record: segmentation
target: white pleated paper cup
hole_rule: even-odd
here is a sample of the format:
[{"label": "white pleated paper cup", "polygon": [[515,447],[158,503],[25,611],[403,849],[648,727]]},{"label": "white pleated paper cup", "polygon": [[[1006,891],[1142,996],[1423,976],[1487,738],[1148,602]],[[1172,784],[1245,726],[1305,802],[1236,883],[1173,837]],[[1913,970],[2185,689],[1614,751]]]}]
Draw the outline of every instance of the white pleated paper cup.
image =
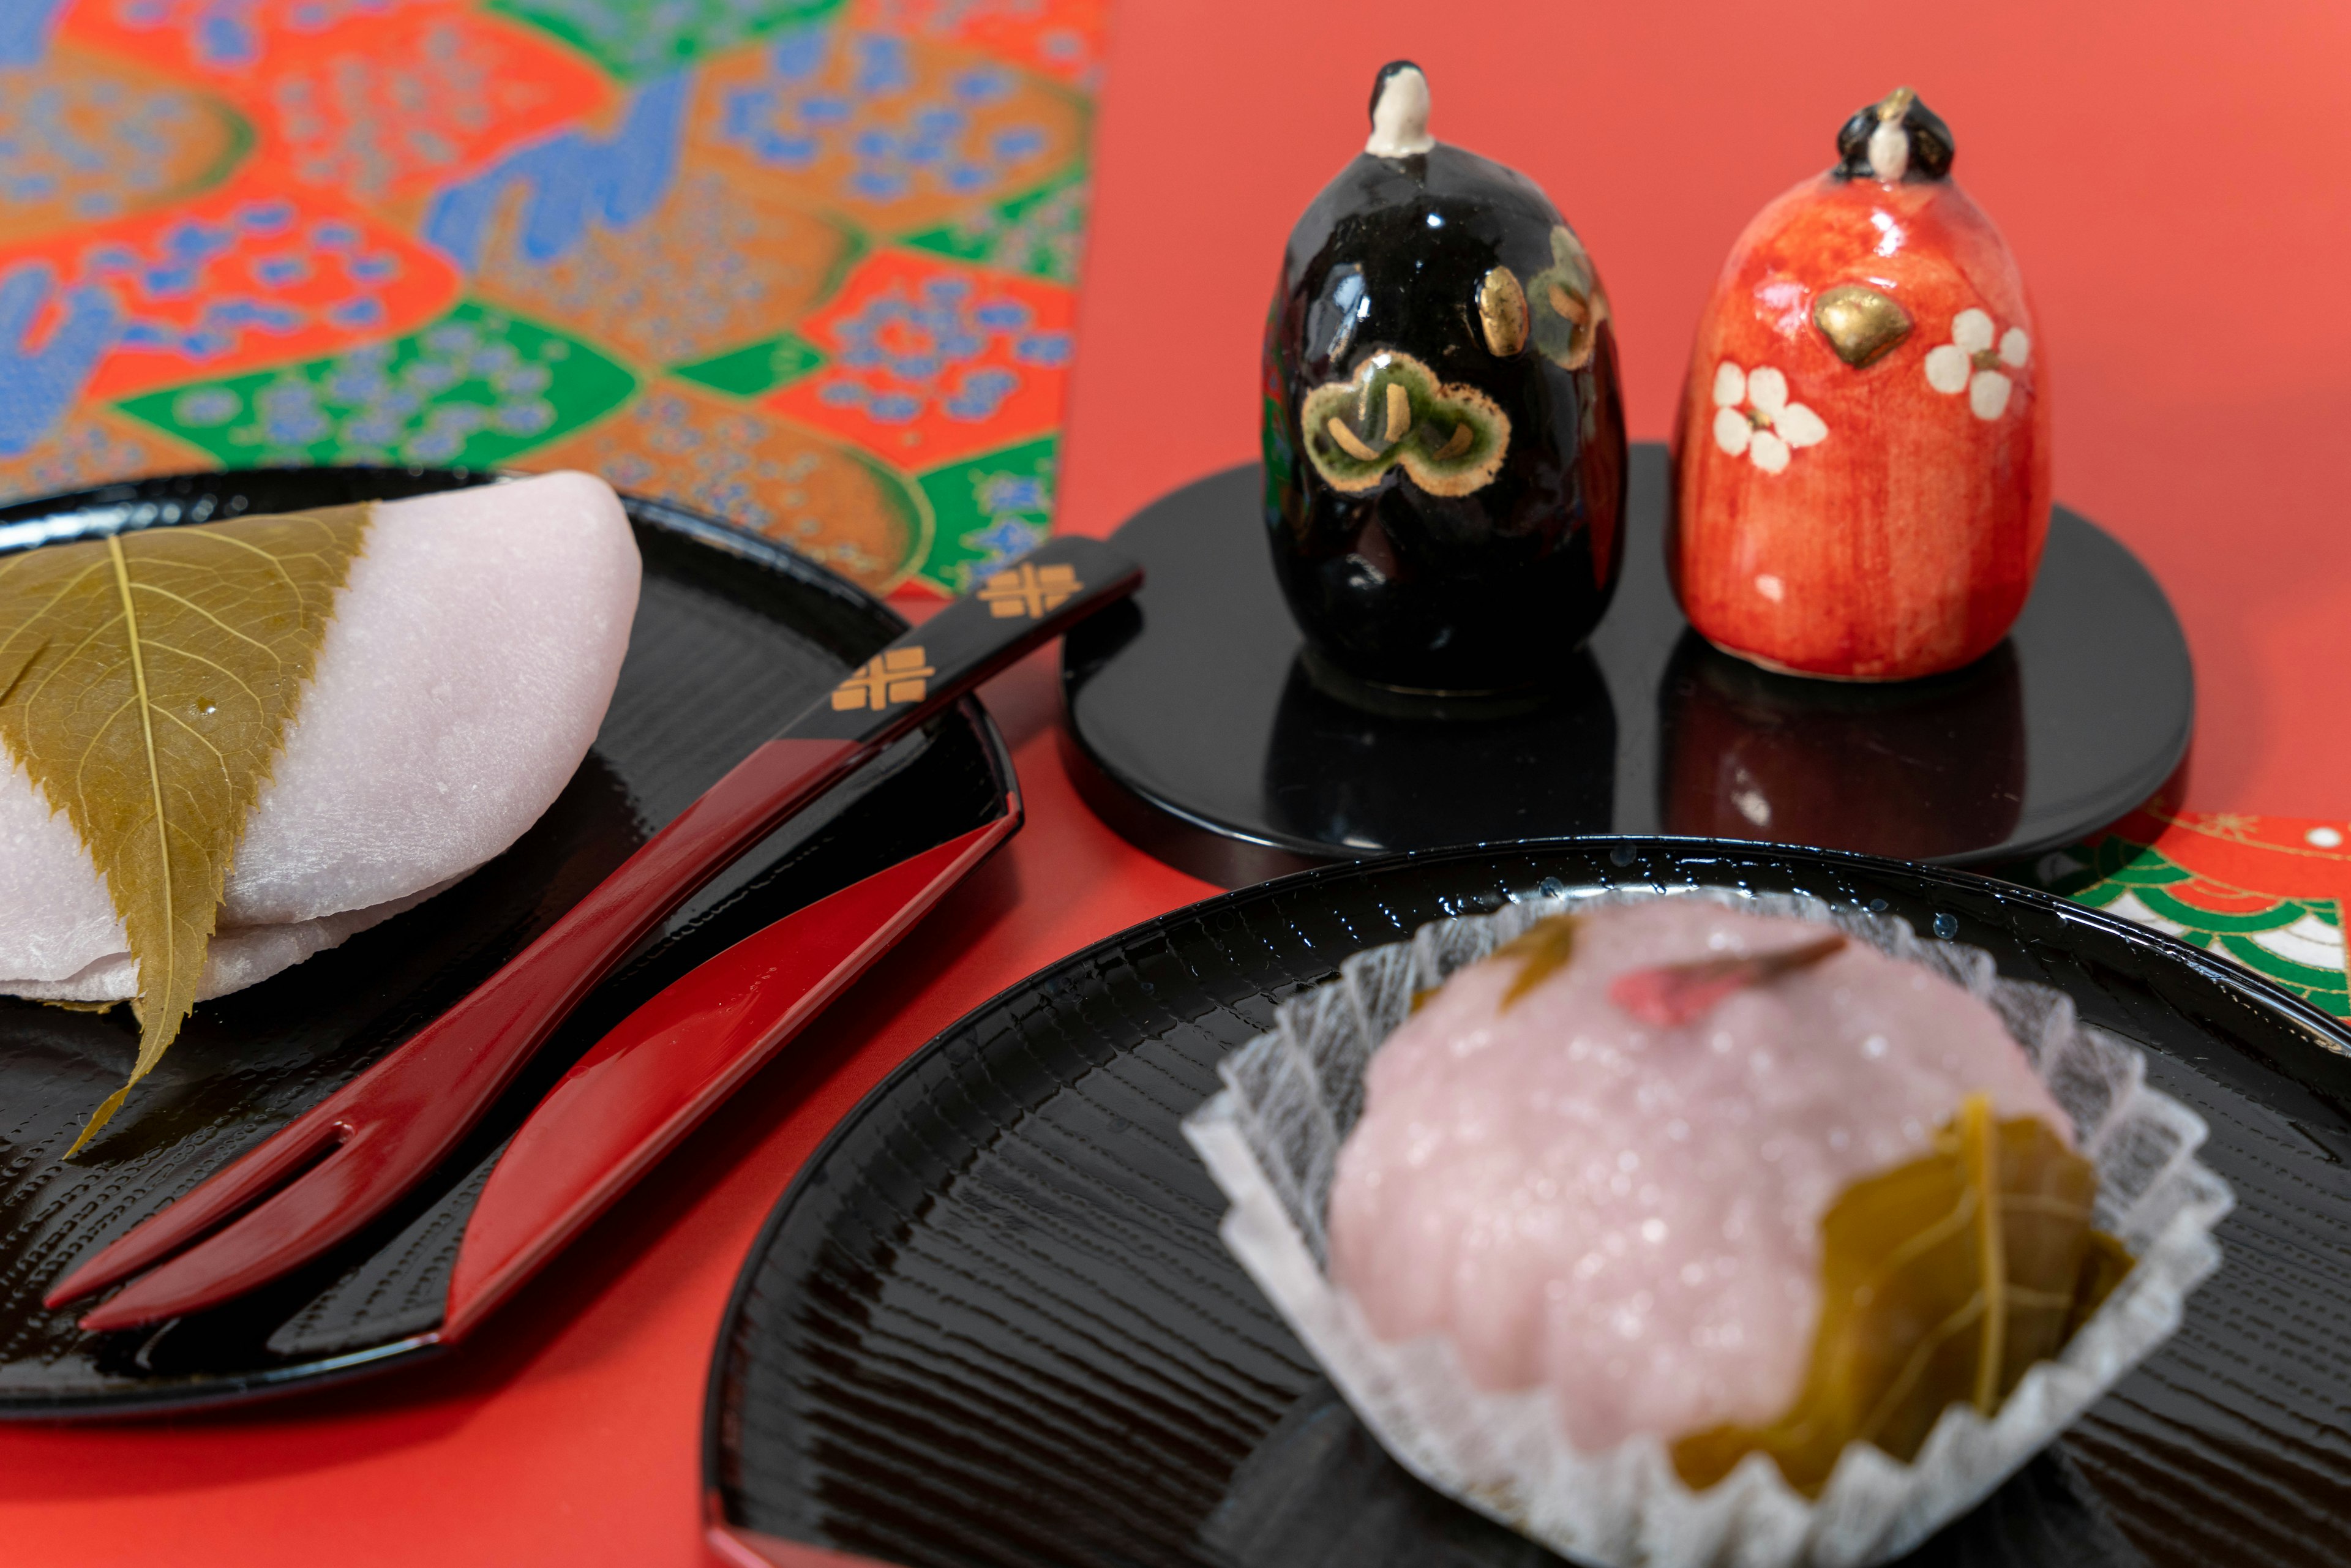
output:
[{"label": "white pleated paper cup", "polygon": [[[1959,944],[1919,939],[1906,923],[1802,896],[1697,889],[1574,892],[1424,926],[1412,940],[1367,950],[1343,964],[1339,979],[1281,1004],[1276,1029],[1228,1057],[1218,1070],[1227,1087],[1185,1122],[1185,1131],[1230,1202],[1221,1237],[1388,1453],[1428,1484],[1563,1554],[1610,1568],[1862,1568],[1898,1556],[1980,1501],[2178,1329],[2187,1294],[2219,1265],[2211,1231],[2234,1203],[2228,1186],[2193,1157],[2208,1131],[2196,1113],[2147,1084],[2139,1051],[2076,1018],[2071,999],[2047,987],[2000,979],[1989,954]],[[2095,1222],[2126,1245],[2137,1263],[2057,1358],[2034,1365],[1989,1421],[1965,1404],[1948,1407],[1914,1461],[1903,1464],[1866,1443],[1849,1444],[1816,1502],[1791,1489],[1769,1457],[1752,1453],[1715,1487],[1695,1493],[1676,1474],[1663,1436],[1642,1436],[1594,1453],[1570,1445],[1546,1388],[1497,1395],[1476,1389],[1442,1333],[1392,1344],[1374,1338],[1355,1301],[1328,1279],[1324,1217],[1340,1145],[1359,1113],[1371,1054],[1410,1011],[1411,999],[1550,915],[1656,896],[1707,898],[1757,914],[1828,922],[1886,953],[1943,975],[1991,1006],[2073,1121],[2077,1146],[2100,1175]]]}]

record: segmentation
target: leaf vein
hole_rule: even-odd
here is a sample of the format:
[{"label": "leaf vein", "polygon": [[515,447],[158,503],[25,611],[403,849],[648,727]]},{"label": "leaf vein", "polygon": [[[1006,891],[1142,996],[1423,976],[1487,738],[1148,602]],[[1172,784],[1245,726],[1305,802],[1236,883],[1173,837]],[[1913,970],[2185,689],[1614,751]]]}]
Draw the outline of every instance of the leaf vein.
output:
[{"label": "leaf vein", "polygon": [[[133,585],[141,591],[171,600],[208,621],[225,633],[251,645],[268,656],[274,664],[283,664],[283,661],[275,649],[238,630],[223,620],[207,608],[183,596],[152,583],[138,583]],[[126,594],[126,613],[129,608],[129,601]]]}]

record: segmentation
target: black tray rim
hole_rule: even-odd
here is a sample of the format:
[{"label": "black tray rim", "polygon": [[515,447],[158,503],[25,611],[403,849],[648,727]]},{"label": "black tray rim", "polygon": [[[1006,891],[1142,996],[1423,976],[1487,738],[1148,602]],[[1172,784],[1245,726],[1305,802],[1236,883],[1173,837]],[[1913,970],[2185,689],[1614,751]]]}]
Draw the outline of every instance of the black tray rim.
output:
[{"label": "black tray rim", "polygon": [[[244,515],[242,508],[164,518],[161,502],[198,498],[208,489],[254,476],[294,484],[319,476],[347,477],[356,485],[374,478],[420,495],[537,477],[536,472],[502,468],[322,465],[177,471],[0,504],[0,558],[37,547],[157,527],[174,527]],[[457,1349],[429,1332],[259,1374],[216,1379],[199,1390],[175,1393],[136,1388],[83,1398],[42,1400],[0,1399],[0,1423],[95,1425],[252,1406],[337,1387],[382,1372],[446,1356]],[[782,543],[676,503],[615,489],[631,522],[645,524],[775,572],[901,632],[912,624],[883,600]],[[1008,746],[976,692],[963,697],[951,711],[973,727],[1002,789],[1002,816],[1022,813],[1019,782]],[[11,525],[105,509],[121,514],[110,528],[99,521],[16,540],[9,537]]]},{"label": "black tray rim", "polygon": [[2351,1098],[2351,1021],[2335,1019],[2284,988],[2182,940],[2048,893],[1966,869],[1846,852],[1720,839],[1661,835],[1575,835],[1404,852],[1376,859],[1329,863],[1198,900],[1134,924],[1056,959],[978,1003],[907,1056],[836,1123],[791,1177],[765,1220],[745,1257],[717,1328],[705,1388],[703,1425],[702,1490],[706,1528],[732,1532],[750,1528],[728,1518],[720,1467],[724,1448],[725,1377],[737,1323],[741,1320],[755,1276],[815,1173],[933,1054],[988,1013],[1087,963],[1174,925],[1339,882],[1387,876],[1419,868],[1589,850],[1627,854],[1620,866],[1629,873],[1645,869],[1645,857],[1657,854],[1675,866],[1702,862],[1703,857],[1914,878],[1923,885],[1995,890],[2001,898],[2118,939],[2158,960],[2183,967],[2249,1007],[2276,1015],[2294,1028],[2315,1075],[2278,1061],[2262,1063],[2299,1083]]}]

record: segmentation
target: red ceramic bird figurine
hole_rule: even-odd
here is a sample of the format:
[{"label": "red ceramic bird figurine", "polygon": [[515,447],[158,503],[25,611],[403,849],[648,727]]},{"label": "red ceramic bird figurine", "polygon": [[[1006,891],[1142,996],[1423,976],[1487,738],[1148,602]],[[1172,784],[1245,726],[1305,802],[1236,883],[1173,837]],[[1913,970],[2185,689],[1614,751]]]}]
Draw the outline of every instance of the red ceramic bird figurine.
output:
[{"label": "red ceramic bird figurine", "polygon": [[1721,649],[1772,670],[1850,680],[1893,681],[1948,671],[1979,659],[2000,641],[2024,604],[2042,556],[2050,507],[2050,407],[2042,340],[2016,263],[1993,225],[1949,176],[1954,148],[1946,124],[1906,88],[1855,115],[1839,132],[1839,165],[1777,198],[1750,223],[1729,256],[1700,325],[1677,426],[1669,565],[1681,605],[1698,631]]}]

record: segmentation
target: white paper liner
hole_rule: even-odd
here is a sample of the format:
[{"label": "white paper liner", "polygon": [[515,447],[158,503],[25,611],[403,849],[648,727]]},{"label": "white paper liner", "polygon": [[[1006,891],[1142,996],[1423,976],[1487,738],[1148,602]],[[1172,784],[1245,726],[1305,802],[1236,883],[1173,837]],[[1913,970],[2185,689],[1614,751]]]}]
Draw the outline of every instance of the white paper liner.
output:
[{"label": "white paper liner", "polygon": [[[1955,943],[1919,940],[1905,922],[1805,897],[1712,889],[1591,889],[1514,904],[1492,915],[1445,920],[1344,962],[1340,979],[1282,1004],[1276,1027],[1219,1064],[1226,1089],[1186,1120],[1184,1130],[1232,1203],[1220,1235],[1387,1451],[1428,1484],[1566,1555],[1614,1568],[1862,1568],[1897,1556],[1972,1507],[2178,1328],[2186,1294],[2219,1265],[2211,1230],[2234,1202],[2228,1186],[2191,1156],[2208,1131],[2196,1113],[2147,1084],[2138,1050],[2076,1019],[2071,999],[2051,988],[1999,979],[1989,954]],[[1544,1388],[1500,1396],[1477,1390],[1442,1334],[1393,1345],[1374,1339],[1354,1301],[1327,1280],[1323,1218],[1339,1146],[1361,1110],[1364,1074],[1374,1047],[1408,1014],[1411,998],[1553,914],[1655,896],[1709,898],[1755,913],[1830,922],[1882,951],[1944,975],[1993,1007],[2074,1123],[2077,1145],[2101,1177],[2094,1221],[2127,1246],[2137,1262],[2056,1361],[2035,1364],[1989,1423],[1966,1405],[1949,1407],[1910,1465],[1866,1444],[1849,1444],[1816,1503],[1790,1488],[1768,1457],[1751,1453],[1717,1486],[1695,1494],[1676,1475],[1663,1437],[1646,1435],[1591,1454],[1568,1444]]]}]

